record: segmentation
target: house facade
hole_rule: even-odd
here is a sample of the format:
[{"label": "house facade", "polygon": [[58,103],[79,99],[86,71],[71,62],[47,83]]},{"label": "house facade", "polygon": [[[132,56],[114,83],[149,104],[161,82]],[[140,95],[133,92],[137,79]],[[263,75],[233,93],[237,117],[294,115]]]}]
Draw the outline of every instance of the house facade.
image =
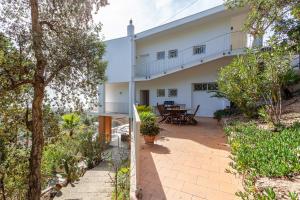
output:
[{"label": "house facade", "polygon": [[107,81],[99,86],[99,91],[100,101],[99,112],[108,115],[117,113],[132,115],[132,105],[135,104],[155,106],[166,101],[173,101],[184,106],[189,109],[194,109],[200,104],[199,116],[212,117],[215,111],[224,108],[230,103],[225,99],[213,97],[214,93],[217,89],[216,81],[219,69],[229,64],[234,57],[244,52],[245,48],[250,45],[249,38],[246,33],[242,31],[243,24],[247,14],[247,9],[228,10],[222,5],[145,31],[137,34],[134,31],[134,26],[131,20],[127,28],[127,36],[107,41],[105,58],[108,62],[107,72],[106,70]]}]

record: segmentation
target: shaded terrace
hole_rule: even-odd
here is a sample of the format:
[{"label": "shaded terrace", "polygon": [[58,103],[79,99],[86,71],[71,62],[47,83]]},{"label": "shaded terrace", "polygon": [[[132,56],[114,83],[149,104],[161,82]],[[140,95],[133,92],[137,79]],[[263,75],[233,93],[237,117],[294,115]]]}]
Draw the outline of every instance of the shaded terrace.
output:
[{"label": "shaded terrace", "polygon": [[162,130],[154,145],[147,145],[141,140],[140,163],[140,182],[143,193],[143,199],[147,200],[180,199],[187,199],[191,200],[202,199],[224,200],[229,199],[237,199],[237,197],[233,194],[242,188],[241,180],[232,175],[225,172],[229,165],[230,160],[228,157],[230,154],[230,150],[227,144],[227,139],[220,126],[216,120],[208,118],[198,118],[199,123],[195,126],[180,126],[169,124],[161,124]]}]

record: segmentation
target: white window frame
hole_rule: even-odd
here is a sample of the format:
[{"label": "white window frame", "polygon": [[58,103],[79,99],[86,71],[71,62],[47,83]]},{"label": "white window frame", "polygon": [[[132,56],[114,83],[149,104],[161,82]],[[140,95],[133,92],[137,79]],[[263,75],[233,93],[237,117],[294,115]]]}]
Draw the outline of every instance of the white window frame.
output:
[{"label": "white window frame", "polygon": [[171,49],[173,50],[169,50],[168,53],[168,58],[170,59],[179,57],[178,56],[178,49]]},{"label": "white window frame", "polygon": [[[168,97],[177,97],[178,95],[178,89],[176,88],[171,88],[169,89],[168,90]],[[173,95],[171,93],[172,90],[176,91],[176,93],[177,94]]]},{"label": "white window frame", "polygon": [[[157,97],[165,97],[165,89],[157,89]],[[163,91],[163,94],[159,93]]]},{"label": "white window frame", "polygon": [[156,56],[157,60],[164,60],[165,58],[165,51],[160,51],[158,52],[157,52]]},{"label": "white window frame", "polygon": [[[194,83],[193,86],[193,91],[216,91],[218,90],[218,86],[216,82],[204,82],[200,83]],[[196,85],[199,85],[199,89],[196,88]],[[211,89],[212,87],[216,89]]]},{"label": "white window frame", "polygon": [[206,45],[197,45],[193,47],[193,55],[198,55],[207,53],[206,52]]}]

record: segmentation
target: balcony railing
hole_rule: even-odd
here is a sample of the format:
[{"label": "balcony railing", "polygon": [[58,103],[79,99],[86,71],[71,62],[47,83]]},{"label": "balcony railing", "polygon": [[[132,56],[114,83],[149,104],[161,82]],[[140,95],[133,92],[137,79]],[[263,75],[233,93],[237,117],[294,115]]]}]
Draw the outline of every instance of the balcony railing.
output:
[{"label": "balcony railing", "polygon": [[120,114],[128,114],[129,112],[129,103],[123,102],[105,102],[105,113]]},{"label": "balcony railing", "polygon": [[149,79],[153,76],[161,74],[165,74],[171,71],[178,70],[182,69],[189,65],[199,64],[215,59],[217,59],[226,55],[230,55],[236,52],[240,52],[246,47],[250,47],[250,42],[248,38],[246,33],[238,31],[239,32],[232,32],[224,34],[217,36],[205,41],[195,43],[195,45],[205,45],[205,52],[200,54],[193,54],[193,50],[194,46],[179,50],[176,58],[168,58],[166,54],[165,59],[159,60],[153,60],[148,62],[142,63],[138,63],[135,68],[135,74],[136,78],[140,78]]}]

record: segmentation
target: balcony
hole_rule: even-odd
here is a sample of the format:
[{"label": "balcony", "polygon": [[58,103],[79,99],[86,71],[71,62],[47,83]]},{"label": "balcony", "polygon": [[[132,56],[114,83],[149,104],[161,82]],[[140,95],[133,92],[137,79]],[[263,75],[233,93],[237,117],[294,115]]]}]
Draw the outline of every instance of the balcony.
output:
[{"label": "balcony", "polygon": [[194,46],[189,47],[178,51],[178,54],[176,58],[167,58],[167,54],[165,59],[159,60],[154,60],[149,62],[143,63],[138,63],[135,68],[135,80],[144,80],[156,78],[168,74],[195,66],[204,63],[227,56],[239,54],[243,52],[245,48],[250,46],[250,43],[247,37],[247,34],[243,32],[231,32],[229,33],[223,34],[212,38],[194,45],[205,45],[206,48],[204,53],[198,54],[194,54],[193,51]]}]

